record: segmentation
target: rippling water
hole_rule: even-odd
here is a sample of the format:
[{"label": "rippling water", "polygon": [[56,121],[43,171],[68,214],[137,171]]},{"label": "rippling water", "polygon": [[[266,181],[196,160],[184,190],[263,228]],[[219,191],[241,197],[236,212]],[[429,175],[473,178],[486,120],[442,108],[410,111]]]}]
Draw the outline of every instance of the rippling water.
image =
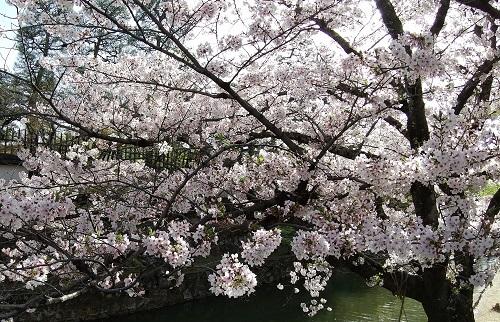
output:
[{"label": "rippling water", "polygon": [[[333,322],[398,321],[401,310],[401,300],[382,288],[378,287],[368,288],[363,279],[352,273],[344,271],[337,271],[331,281],[323,296],[328,300],[327,304],[334,309],[330,312],[324,310],[309,319],[301,310],[299,304],[308,298],[303,294],[293,294],[293,290],[288,286],[281,292],[274,286],[265,286],[259,289],[250,297],[235,300],[219,297],[214,297],[152,311],[106,320],[106,322]],[[418,322],[428,321],[420,303],[407,298],[404,302],[401,321]]]}]

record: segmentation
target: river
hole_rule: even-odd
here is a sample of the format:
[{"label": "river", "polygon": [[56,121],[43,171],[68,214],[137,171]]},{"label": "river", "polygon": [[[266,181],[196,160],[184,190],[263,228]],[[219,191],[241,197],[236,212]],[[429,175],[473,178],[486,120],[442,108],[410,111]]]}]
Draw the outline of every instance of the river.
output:
[{"label": "river", "polygon": [[340,270],[335,273],[323,295],[328,301],[327,305],[333,307],[331,312],[324,310],[311,318],[307,317],[301,310],[300,303],[307,300],[305,294],[293,294],[293,289],[289,286],[280,292],[275,286],[267,285],[259,288],[255,293],[248,297],[237,299],[229,299],[222,297],[213,297],[152,311],[139,313],[127,316],[104,320],[106,322],[334,322],[361,322],[370,321],[383,322],[398,321],[401,313],[401,321],[416,322],[427,322],[426,316],[420,303],[408,298],[404,299],[404,306],[401,312],[401,299],[394,296],[388,291],[380,287],[368,287],[362,278],[348,271]]}]

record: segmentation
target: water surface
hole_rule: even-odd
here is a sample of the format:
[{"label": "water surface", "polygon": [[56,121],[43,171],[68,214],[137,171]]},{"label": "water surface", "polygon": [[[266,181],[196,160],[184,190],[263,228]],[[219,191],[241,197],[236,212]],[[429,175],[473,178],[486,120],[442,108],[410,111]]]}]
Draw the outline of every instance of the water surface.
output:
[{"label": "water surface", "polygon": [[251,296],[238,299],[229,299],[222,297],[214,297],[147,312],[143,312],[127,316],[106,320],[106,322],[334,322],[358,322],[372,321],[383,322],[398,321],[401,313],[401,321],[418,322],[428,321],[420,303],[407,297],[404,301],[403,311],[401,308],[402,301],[381,287],[368,287],[362,278],[350,272],[344,271],[337,271],[323,294],[328,301],[327,306],[331,306],[333,310],[329,312],[325,310],[310,318],[301,311],[300,303],[309,300],[305,294],[294,294],[292,288],[286,285],[283,291],[278,290],[275,286],[267,285],[260,288]]}]

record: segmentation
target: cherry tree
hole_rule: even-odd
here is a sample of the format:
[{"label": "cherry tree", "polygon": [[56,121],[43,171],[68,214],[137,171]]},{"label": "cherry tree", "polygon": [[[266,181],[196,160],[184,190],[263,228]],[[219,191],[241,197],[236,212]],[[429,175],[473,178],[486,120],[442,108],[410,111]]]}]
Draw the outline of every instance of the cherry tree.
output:
[{"label": "cherry tree", "polygon": [[[0,307],[4,320],[41,306],[66,301],[90,289],[106,293],[125,292],[131,296],[148,296],[142,281],[151,271],[160,272],[181,286],[185,269],[197,265],[201,257],[219,256],[207,277],[213,294],[237,297],[253,293],[260,280],[256,270],[282,244],[294,257],[288,280],[278,287],[307,291],[312,299],[300,306],[310,316],[329,305],[320,297],[335,266],[345,265],[374,284],[381,285],[399,296],[420,300],[430,321],[473,321],[473,288],[489,284],[498,269],[499,243],[500,178],[499,51],[498,45],[500,10],[493,1],[465,0],[404,1],[388,0],[321,0],[85,1],[9,1],[18,8],[19,26],[40,26],[56,43],[37,63],[52,74],[56,83],[50,90],[38,87],[34,76],[2,70],[3,76],[26,84],[40,99],[24,108],[30,115],[83,138],[65,156],[45,147],[18,153],[29,173],[17,181],[4,182],[0,193],[0,280],[4,287]],[[181,146],[197,155],[196,160],[184,168],[163,169],[138,161],[99,159],[100,151],[126,145],[157,149],[164,154]],[[219,253],[217,246],[230,235],[240,238],[239,252]],[[20,286],[34,292],[31,297],[15,295]],[[295,234],[288,242],[282,236],[284,229]]]}]

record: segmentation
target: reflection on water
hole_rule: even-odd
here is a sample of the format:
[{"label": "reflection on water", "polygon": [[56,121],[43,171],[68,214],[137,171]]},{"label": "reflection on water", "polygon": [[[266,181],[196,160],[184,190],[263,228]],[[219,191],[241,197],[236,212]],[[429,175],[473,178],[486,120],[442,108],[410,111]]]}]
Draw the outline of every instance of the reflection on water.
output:
[{"label": "reflection on water", "polygon": [[[308,299],[304,294],[293,294],[293,289],[289,286],[282,291],[277,290],[275,286],[265,286],[259,289],[252,296],[241,299],[229,299],[221,297],[214,297],[153,311],[147,312],[106,320],[106,322],[328,322],[337,321],[341,322],[388,321],[398,321],[401,309],[401,301],[385,289],[378,287],[369,288],[360,277],[352,273],[344,271],[336,272],[323,296],[328,300],[327,305],[334,309],[330,312],[324,310],[310,319],[301,311],[299,303]],[[408,298],[404,302],[404,307],[401,321],[416,322],[428,321],[420,303]]]}]

